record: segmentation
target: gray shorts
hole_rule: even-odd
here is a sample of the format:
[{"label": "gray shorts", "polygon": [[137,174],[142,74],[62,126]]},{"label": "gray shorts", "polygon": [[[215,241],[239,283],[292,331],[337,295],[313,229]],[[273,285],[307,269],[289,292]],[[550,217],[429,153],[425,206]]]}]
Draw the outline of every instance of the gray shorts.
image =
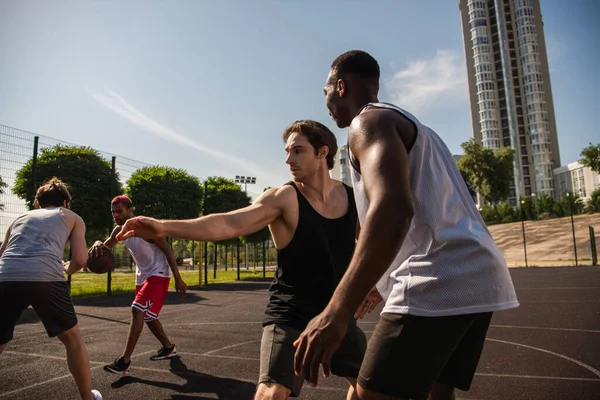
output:
[{"label": "gray shorts", "polygon": [[[291,397],[298,397],[304,382],[304,377],[294,375],[294,362],[295,348],[293,344],[302,332],[292,327],[282,325],[272,324],[264,327],[261,343],[260,362],[260,374],[258,383],[276,383],[282,385],[291,390]],[[349,325],[346,335],[340,347],[332,357],[331,362],[331,373],[340,377],[357,378],[366,349],[367,343],[365,333],[356,325]]]}]

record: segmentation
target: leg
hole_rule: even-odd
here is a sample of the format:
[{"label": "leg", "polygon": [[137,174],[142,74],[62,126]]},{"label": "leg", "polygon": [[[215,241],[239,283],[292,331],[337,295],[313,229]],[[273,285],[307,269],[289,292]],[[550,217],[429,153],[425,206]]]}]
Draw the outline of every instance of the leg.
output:
[{"label": "leg", "polygon": [[77,318],[69,292],[67,281],[58,282],[30,282],[27,287],[32,305],[44,326],[49,337],[58,337],[65,347],[68,367],[75,381],[81,398],[85,400],[94,400],[94,395],[92,394],[90,365],[88,352],[77,324]]},{"label": "leg", "polygon": [[93,399],[91,383],[91,376],[88,352],[81,336],[78,326],[76,326],[58,335],[59,340],[65,345],[67,356],[67,361],[69,369],[75,381],[82,399],[87,400]]},{"label": "leg", "polygon": [[356,387],[357,383],[357,379],[355,378],[347,378],[350,384],[350,386],[347,393],[346,400],[351,400],[355,399]]},{"label": "leg", "polygon": [[291,394],[291,390],[282,385],[274,383],[269,382],[259,383],[254,399],[255,400],[287,400]]},{"label": "leg", "polygon": [[15,326],[22,313],[28,306],[28,302],[26,298],[26,290],[23,283],[17,282],[0,282],[0,302],[3,306],[2,317],[0,317],[0,355],[5,348],[7,343],[12,340]]},{"label": "leg", "polygon": [[299,396],[304,381],[304,377],[296,376],[294,372],[294,362],[295,348],[292,343],[299,337],[301,332],[292,327],[282,325],[272,324],[264,327],[261,341],[260,356],[260,370],[257,391],[254,399],[285,399]]},{"label": "leg", "polygon": [[483,349],[488,328],[491,322],[492,313],[482,313],[468,316],[472,322],[470,326],[456,347],[447,363],[437,379],[437,384],[433,387],[429,397],[430,400],[449,400],[454,399],[454,387],[464,391],[469,390],[477,368]]},{"label": "leg", "polygon": [[473,322],[473,317],[468,315],[441,317],[423,317],[387,313],[382,315],[369,342],[358,380],[357,394],[359,399],[407,399],[426,400],[442,371]]},{"label": "leg", "polygon": [[367,346],[366,334],[354,323],[350,323],[348,327],[345,338],[340,346],[331,359],[331,370],[332,374],[346,378],[350,385],[346,397],[347,400],[352,400],[356,395],[356,391],[357,379]]},{"label": "leg", "polygon": [[157,338],[164,348],[170,348],[174,346],[170,341],[165,332],[161,323],[158,319],[155,319],[147,321],[147,325],[150,330],[156,338]]},{"label": "leg", "polygon": [[148,300],[149,307],[146,312],[146,315],[144,319],[153,335],[157,338],[163,347],[155,354],[149,358],[155,361],[174,357],[177,353],[175,346],[169,339],[164,331],[162,324],[158,319],[159,314],[166,300],[170,279],[157,276],[151,276],[144,286],[144,298]]},{"label": "leg", "polygon": [[144,321],[144,313],[138,309],[132,307],[132,318],[129,330],[125,349],[123,355],[123,360],[126,364],[130,364],[130,358],[132,354],[143,329]]}]

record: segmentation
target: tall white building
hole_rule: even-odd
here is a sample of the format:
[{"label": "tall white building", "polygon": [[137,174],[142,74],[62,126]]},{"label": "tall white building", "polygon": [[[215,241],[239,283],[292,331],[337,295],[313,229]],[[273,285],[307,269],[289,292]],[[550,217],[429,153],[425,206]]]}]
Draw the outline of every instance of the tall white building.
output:
[{"label": "tall white building", "polygon": [[337,152],[334,158],[334,166],[330,174],[333,179],[337,179],[350,186],[352,186],[351,178],[350,173],[350,165],[348,157],[348,151],[347,144],[339,147]]},{"label": "tall white building", "polygon": [[511,190],[509,201],[515,206],[519,197],[534,194],[555,196],[553,170],[561,166],[559,152],[557,134],[541,12],[539,0],[458,0],[459,5],[468,75],[473,133],[473,137],[486,148],[497,149],[508,145],[516,150],[514,166],[514,184]]},{"label": "tall white building", "polygon": [[600,188],[600,174],[595,172],[590,168],[585,166],[578,162],[574,162],[561,167],[554,170],[554,176],[556,195],[557,199],[561,199],[567,192],[571,192],[580,197],[586,202],[590,199],[592,192]]}]

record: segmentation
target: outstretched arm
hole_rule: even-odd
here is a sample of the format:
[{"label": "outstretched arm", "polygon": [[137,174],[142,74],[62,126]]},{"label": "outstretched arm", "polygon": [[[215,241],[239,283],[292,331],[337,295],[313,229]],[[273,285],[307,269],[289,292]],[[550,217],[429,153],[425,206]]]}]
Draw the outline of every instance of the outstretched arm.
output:
[{"label": "outstretched arm", "polygon": [[158,237],[174,237],[198,241],[219,241],[246,235],[256,232],[270,224],[282,215],[285,206],[284,195],[280,189],[270,189],[262,194],[255,203],[247,207],[226,213],[214,214],[190,220],[158,220],[147,217],[138,217],[128,220],[124,225],[121,232],[117,235],[117,239],[121,240],[134,236],[151,239]]}]

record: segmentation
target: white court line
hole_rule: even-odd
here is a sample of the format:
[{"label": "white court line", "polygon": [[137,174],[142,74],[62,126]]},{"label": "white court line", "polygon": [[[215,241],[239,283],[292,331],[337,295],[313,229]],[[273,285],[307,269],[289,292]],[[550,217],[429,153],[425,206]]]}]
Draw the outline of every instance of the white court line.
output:
[{"label": "white court line", "polygon": [[208,354],[204,353],[204,354],[199,353],[187,352],[182,352],[178,351],[178,354],[184,355],[195,356],[203,357],[216,358],[230,359],[248,361],[260,361],[260,359],[258,358],[242,357],[235,356],[231,356],[212,354]]},{"label": "white court line", "polygon": [[[53,378],[42,382],[40,382],[8,392],[0,393],[0,398],[15,394],[24,391],[63,379],[73,376],[70,373],[62,376]],[[56,359],[58,357],[52,356],[48,356],[40,354],[28,353],[22,353],[11,351],[11,353],[34,356],[44,358]],[[99,364],[99,365],[90,368],[90,371],[92,371],[103,367],[104,363],[90,361],[90,363]],[[132,359],[155,352],[155,350],[151,350],[146,352],[137,354],[131,357]],[[61,360],[66,361],[66,358],[62,358]]]},{"label": "white court line", "polygon": [[600,379],[590,378],[567,377],[555,376],[541,376],[521,375],[503,374],[481,373],[477,373],[474,375],[481,376],[491,377],[512,378],[537,379],[558,380],[578,381],[593,382],[600,382]]},{"label": "white court line", "polygon": [[237,322],[225,321],[223,322],[208,322],[186,323],[175,323],[172,325],[186,326],[207,325],[251,325],[262,324],[262,322]]},{"label": "white court line", "polygon": [[[562,328],[548,327],[528,326],[524,326],[502,325],[495,325],[493,324],[489,327],[498,328],[506,328],[523,329],[546,330],[575,332],[596,333],[600,333],[600,330],[581,329],[573,328]],[[373,321],[359,321],[359,323],[366,324],[376,324],[379,322]]]},{"label": "white court line", "polygon": [[512,342],[496,339],[486,338],[485,340],[518,346],[538,351],[552,355],[572,362],[588,370],[600,378],[600,372],[592,367],[580,361],[558,353],[543,349],[519,343]]},{"label": "white court line", "polygon": [[520,288],[515,288],[515,290],[563,290],[572,290],[591,289],[589,290],[596,289],[600,289],[600,287],[518,287]]},{"label": "white court line", "polygon": [[501,325],[490,325],[490,327],[499,328],[504,328],[527,329],[544,330],[565,331],[576,332],[595,333],[600,333],[600,330],[577,329],[575,328],[560,328],[546,327],[524,326]]},{"label": "white court line", "polygon": [[236,347],[241,346],[248,344],[259,342],[262,340],[260,339],[256,339],[258,340],[254,340],[240,343],[230,345],[217,349],[206,352],[202,354],[202,355],[206,356],[224,350]]}]

